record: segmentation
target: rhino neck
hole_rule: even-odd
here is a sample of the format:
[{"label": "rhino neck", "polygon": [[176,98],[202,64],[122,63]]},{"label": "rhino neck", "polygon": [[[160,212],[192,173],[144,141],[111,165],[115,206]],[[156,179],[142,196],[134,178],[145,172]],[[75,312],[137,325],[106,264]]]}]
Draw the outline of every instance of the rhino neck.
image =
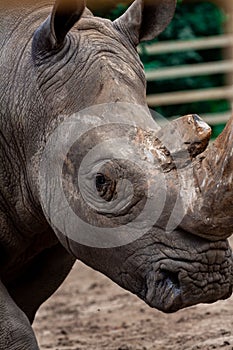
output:
[{"label": "rhino neck", "polygon": [[[0,170],[0,221],[2,218],[2,212],[7,212],[12,225],[19,227],[25,232],[29,232],[31,223],[36,220],[40,230],[40,222],[41,218],[40,211],[33,197],[28,180],[27,164],[31,155],[27,152],[33,153],[38,145],[37,142],[43,126],[43,103],[39,102],[41,98],[35,87],[30,61],[31,43],[32,36],[36,28],[48,14],[49,10],[48,2],[41,1],[35,5],[32,3],[10,1],[9,5],[5,0],[0,7],[1,16],[0,25],[0,29],[1,35],[4,39],[0,45],[1,66],[0,70],[1,80],[1,89],[0,114],[1,112],[0,125],[1,132],[0,139],[0,154],[1,164],[5,164]],[[37,106],[33,111],[33,105]]]}]

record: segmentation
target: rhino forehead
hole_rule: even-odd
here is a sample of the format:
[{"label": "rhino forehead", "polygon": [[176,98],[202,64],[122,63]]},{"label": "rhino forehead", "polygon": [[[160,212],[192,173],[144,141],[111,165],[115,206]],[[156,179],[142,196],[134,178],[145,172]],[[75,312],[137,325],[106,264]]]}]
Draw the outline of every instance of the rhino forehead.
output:
[{"label": "rhino forehead", "polygon": [[97,20],[85,21],[85,19],[80,21],[79,25],[72,33],[79,41],[78,46],[73,47],[73,50],[77,50],[78,56],[76,60],[77,63],[85,61],[83,68],[89,70],[93,67],[100,66],[97,68],[108,70],[105,73],[112,71],[114,72],[114,77],[123,76],[128,80],[138,77],[145,85],[145,76],[143,66],[136,51],[135,47],[131,46],[130,42],[114,29],[110,21]]},{"label": "rhino forehead", "polygon": [[[58,99],[64,103],[72,101],[72,90],[74,93],[74,88],[79,91],[79,101],[77,101],[77,94],[73,93],[73,99],[80,105],[82,97],[88,90],[88,97],[91,103],[99,103],[115,101],[114,96],[119,100],[131,100],[134,98],[137,103],[145,104],[145,87],[146,83],[144,71],[136,50],[129,50],[124,42],[117,33],[113,38],[114,30],[111,30],[111,37],[107,36],[108,28],[106,34],[103,30],[107,28],[101,26],[100,29],[89,27],[76,29],[72,31],[67,38],[67,42],[63,49],[63,53],[56,54],[49,60],[42,58],[37,63],[39,75],[38,76],[38,82],[41,89],[44,93],[45,98],[56,92],[56,96],[61,95]],[[69,90],[69,96],[66,95]]]}]

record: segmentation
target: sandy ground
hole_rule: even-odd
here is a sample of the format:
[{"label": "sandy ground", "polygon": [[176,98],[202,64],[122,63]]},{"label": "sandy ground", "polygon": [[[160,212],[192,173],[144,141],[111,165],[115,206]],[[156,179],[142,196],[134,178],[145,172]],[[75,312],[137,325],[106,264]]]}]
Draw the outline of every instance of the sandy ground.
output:
[{"label": "sandy ground", "polygon": [[205,350],[217,349],[233,350],[233,298],[210,305],[200,305],[183,310],[173,314],[167,315],[150,308],[137,298],[119,287],[102,275],[78,262],[65,282],[52,298],[44,304],[38,312],[34,326],[39,342],[41,350],[49,349],[58,350],[99,350],[103,349],[114,350]]}]

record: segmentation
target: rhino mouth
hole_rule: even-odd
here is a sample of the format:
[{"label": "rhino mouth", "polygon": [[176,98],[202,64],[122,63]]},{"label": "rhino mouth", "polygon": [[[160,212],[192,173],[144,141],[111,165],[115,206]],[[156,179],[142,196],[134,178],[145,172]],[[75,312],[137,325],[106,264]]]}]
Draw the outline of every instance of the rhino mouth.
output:
[{"label": "rhino mouth", "polygon": [[[224,259],[221,263],[211,264],[207,265],[194,262],[179,262],[167,259],[165,262],[162,262],[156,272],[152,271],[147,275],[143,297],[144,301],[150,306],[166,313],[170,313],[178,311],[180,309],[201,303],[213,303],[218,300],[225,299],[231,296],[232,292],[232,268],[231,270],[232,254],[228,259]],[[221,254],[224,252],[216,252],[216,254]]]},{"label": "rhino mouth", "polygon": [[174,312],[180,309],[183,302],[182,294],[182,290],[179,277],[179,273],[168,270],[164,268],[160,270],[160,271],[156,280],[153,282],[149,279],[146,286],[145,300],[149,306],[156,308],[164,312]]}]

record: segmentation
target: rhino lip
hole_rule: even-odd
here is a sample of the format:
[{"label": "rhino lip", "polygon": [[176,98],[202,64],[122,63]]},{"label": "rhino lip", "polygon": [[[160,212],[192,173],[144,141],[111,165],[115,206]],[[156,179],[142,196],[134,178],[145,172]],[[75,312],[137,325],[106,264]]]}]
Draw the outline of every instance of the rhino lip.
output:
[{"label": "rhino lip", "polygon": [[179,276],[179,272],[170,271],[170,270],[164,267],[161,267],[155,281],[152,282],[150,278],[147,281],[147,286],[145,296],[145,300],[148,304],[150,306],[157,309],[167,313],[175,312],[182,308],[183,303],[182,298],[182,290]]}]

